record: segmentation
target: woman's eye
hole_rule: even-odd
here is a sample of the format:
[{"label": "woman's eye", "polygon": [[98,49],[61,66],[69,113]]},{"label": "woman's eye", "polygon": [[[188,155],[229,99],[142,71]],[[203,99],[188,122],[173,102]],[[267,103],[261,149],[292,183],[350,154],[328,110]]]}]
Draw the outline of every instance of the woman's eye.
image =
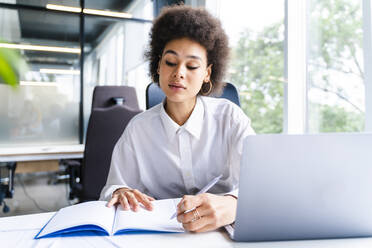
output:
[{"label": "woman's eye", "polygon": [[170,66],[174,66],[177,64],[167,61],[165,61],[166,65]]},{"label": "woman's eye", "polygon": [[200,68],[197,66],[188,66],[186,67],[190,70],[194,70]]}]

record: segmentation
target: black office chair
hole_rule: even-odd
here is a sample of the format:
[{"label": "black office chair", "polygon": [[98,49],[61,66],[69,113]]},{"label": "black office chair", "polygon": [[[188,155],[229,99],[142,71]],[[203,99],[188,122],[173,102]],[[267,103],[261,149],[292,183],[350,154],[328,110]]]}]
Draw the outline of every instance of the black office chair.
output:
[{"label": "black office chair", "polygon": [[16,162],[0,162],[0,206],[3,206],[2,210],[4,214],[5,213],[9,212],[9,210],[10,210],[5,201],[5,198],[11,198],[13,197],[14,189],[14,175],[16,167]]},{"label": "black office chair", "polygon": [[115,104],[120,105],[124,105],[131,108],[135,110],[139,110],[139,107],[135,88],[127,86],[96,86],[94,89],[92,101],[92,110],[96,108],[106,108],[115,105]]},{"label": "black office chair", "polygon": [[[146,109],[148,109],[160,103],[164,99],[165,95],[158,85],[154,83],[151,83],[147,86],[146,91]],[[229,100],[240,106],[240,101],[238,92],[235,86],[234,85],[230,83],[226,83],[223,89],[223,91],[221,95],[212,95],[212,97],[224,98]]]},{"label": "black office chair", "polygon": [[[106,93],[111,91],[110,86],[97,86],[94,91],[93,96],[93,101],[92,106],[100,106],[98,107],[93,107],[88,124],[83,162],[81,166],[76,162],[69,163],[70,186],[71,188],[70,195],[70,199],[78,198],[80,202],[95,200],[99,199],[100,193],[106,182],[110,166],[112,153],[114,147],[130,120],[136,115],[142,111],[138,109],[138,103],[134,88],[126,86],[112,86],[114,90],[111,96]],[[128,92],[130,92],[131,100],[127,101]],[[127,106],[129,101],[134,105]],[[93,102],[99,98],[99,103]],[[100,95],[103,91],[105,96]],[[121,92],[121,94],[116,93]]]}]

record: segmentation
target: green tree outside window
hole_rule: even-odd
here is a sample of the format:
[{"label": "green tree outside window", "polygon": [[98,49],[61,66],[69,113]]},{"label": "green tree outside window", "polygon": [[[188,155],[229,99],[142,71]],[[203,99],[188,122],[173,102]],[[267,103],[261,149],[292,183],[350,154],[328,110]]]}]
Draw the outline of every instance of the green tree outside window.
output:
[{"label": "green tree outside window", "polygon": [[[319,132],[347,132],[362,131],[364,127],[364,112],[351,99],[347,92],[340,88],[335,88],[331,81],[327,71],[337,71],[343,73],[353,73],[363,79],[363,72],[361,68],[361,63],[356,55],[358,51],[362,51],[362,32],[359,31],[361,26],[361,19],[358,13],[362,7],[358,4],[345,0],[313,0],[311,13],[322,13],[327,11],[328,15],[318,17],[318,26],[309,28],[319,28],[318,32],[322,34],[322,38],[317,46],[310,47],[309,68],[309,83],[311,87],[315,87],[326,93],[335,95],[340,100],[353,107],[354,112],[338,106],[310,102],[309,109],[317,109],[317,112],[310,113],[310,120],[318,120],[320,124],[316,127]],[[261,33],[256,33],[246,30],[242,33],[237,45],[232,51],[232,64],[229,75],[229,80],[237,86],[240,92],[241,106],[244,112],[251,118],[253,127],[257,133],[279,133],[283,131],[284,55],[284,26],[282,22],[266,27]],[[313,65],[322,65],[323,80],[315,80],[311,75],[321,68]],[[353,61],[353,66],[347,67],[346,61]],[[310,126],[314,124],[310,122]]]}]

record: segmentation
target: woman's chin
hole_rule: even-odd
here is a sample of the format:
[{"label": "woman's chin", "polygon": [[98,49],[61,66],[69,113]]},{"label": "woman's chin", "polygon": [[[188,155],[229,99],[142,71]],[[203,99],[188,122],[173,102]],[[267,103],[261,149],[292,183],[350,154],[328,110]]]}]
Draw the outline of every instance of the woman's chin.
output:
[{"label": "woman's chin", "polygon": [[190,97],[189,95],[189,97],[182,95],[168,94],[166,95],[167,99],[167,102],[176,103],[182,103],[192,101],[196,98],[196,96],[192,96]]}]

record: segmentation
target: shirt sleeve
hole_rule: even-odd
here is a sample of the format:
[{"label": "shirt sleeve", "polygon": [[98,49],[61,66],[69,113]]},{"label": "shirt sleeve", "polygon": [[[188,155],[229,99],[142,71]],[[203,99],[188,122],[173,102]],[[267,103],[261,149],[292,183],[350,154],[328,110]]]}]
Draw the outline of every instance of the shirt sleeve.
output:
[{"label": "shirt sleeve", "polygon": [[145,188],[141,182],[140,179],[139,169],[135,153],[129,143],[128,130],[126,129],[121,137],[116,144],[113,151],[110,168],[106,184],[102,190],[100,196],[100,200],[105,200],[107,201],[111,199],[113,193],[116,189],[125,187],[130,188],[135,188],[143,192]]},{"label": "shirt sleeve", "polygon": [[239,179],[240,165],[242,156],[243,146],[244,139],[249,135],[255,135],[255,132],[251,126],[251,121],[240,108],[235,111],[232,117],[231,126],[232,134],[231,132],[230,149],[230,157],[229,159],[230,163],[230,167],[233,185],[235,185],[234,189],[230,192],[226,193],[228,195],[234,195],[237,199],[239,188],[238,190]]}]

